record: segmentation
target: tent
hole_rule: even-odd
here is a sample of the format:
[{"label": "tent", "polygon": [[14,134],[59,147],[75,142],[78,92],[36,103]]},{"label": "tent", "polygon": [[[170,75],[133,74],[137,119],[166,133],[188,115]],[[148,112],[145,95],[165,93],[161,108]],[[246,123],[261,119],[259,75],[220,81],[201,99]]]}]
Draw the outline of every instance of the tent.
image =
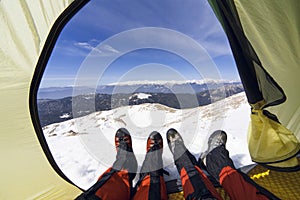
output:
[{"label": "tent", "polygon": [[[300,70],[297,66],[299,59],[298,49],[299,33],[299,20],[296,11],[295,1],[290,1],[286,2],[278,1],[248,2],[244,1],[209,1],[223,26],[229,40],[236,61],[240,76],[244,86],[248,101],[252,108],[252,114],[251,116],[252,124],[248,138],[249,142],[249,149],[252,159],[257,162],[266,164],[277,163],[294,157],[299,152],[299,125],[298,121],[300,116],[298,99],[299,93],[294,89],[298,82],[296,77]],[[298,165],[296,159],[294,164]],[[274,121],[279,122],[275,124]]]},{"label": "tent", "polygon": [[[36,133],[42,131],[37,118],[36,101],[36,95],[40,78],[59,33],[67,21],[82,7],[89,1],[83,0],[64,0],[58,1],[0,0],[0,61],[1,127],[0,140],[1,156],[2,160],[0,170],[2,175],[1,180],[0,199],[72,199],[82,191],[74,185],[65,177],[51,160],[51,154],[47,153],[47,147],[41,135]],[[299,3],[295,0],[268,0],[264,1],[230,0],[210,0],[211,5],[223,26],[231,45],[247,95],[249,102],[257,112],[263,108],[276,115],[279,121],[290,131],[284,141],[283,148],[288,151],[280,152],[280,156],[273,158],[268,156],[266,152],[260,153],[260,149],[250,149],[253,153],[254,160],[263,163],[271,163],[289,160],[299,151],[300,127],[300,95],[298,87],[300,82],[298,77],[300,73],[299,61],[300,57],[300,24]],[[273,141],[271,136],[264,139],[263,144],[268,140]]]}]

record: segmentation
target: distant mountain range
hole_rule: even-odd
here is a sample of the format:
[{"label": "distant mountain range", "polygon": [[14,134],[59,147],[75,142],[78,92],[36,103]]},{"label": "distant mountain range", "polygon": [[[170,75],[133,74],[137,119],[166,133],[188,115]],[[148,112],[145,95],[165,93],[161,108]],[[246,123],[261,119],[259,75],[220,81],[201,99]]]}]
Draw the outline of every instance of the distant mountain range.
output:
[{"label": "distant mountain range", "polygon": [[[244,91],[242,84],[238,82],[210,82],[207,84],[192,82],[190,83],[185,83],[163,84],[153,83],[144,84],[140,83],[132,84],[111,85],[98,87],[96,93],[88,90],[88,88],[82,88],[83,95],[72,96],[73,91],[73,87],[40,89],[38,103],[38,108],[40,121],[42,126],[48,125],[53,123],[65,121],[73,118],[73,116],[80,117],[96,111],[102,111],[129,105],[138,105],[146,103],[158,103],[173,108],[179,109],[192,108],[209,104]],[[63,96],[69,94],[69,96],[57,99],[59,96]],[[87,107],[92,104],[96,106],[93,108]],[[80,108],[75,111],[73,107]],[[49,98],[41,98],[41,96]],[[53,99],[50,98],[52,95]]]},{"label": "distant mountain range", "polygon": [[190,81],[136,81],[115,83],[106,85],[99,85],[96,89],[88,87],[58,87],[40,88],[38,92],[38,99],[60,99],[66,97],[75,96],[72,94],[76,93],[76,95],[84,95],[93,93],[100,94],[108,94],[121,93],[125,94],[142,93],[176,93],[174,94],[184,93],[193,94],[201,92],[212,89],[220,88],[224,86],[241,86],[241,82],[235,82],[224,80],[194,80]]}]

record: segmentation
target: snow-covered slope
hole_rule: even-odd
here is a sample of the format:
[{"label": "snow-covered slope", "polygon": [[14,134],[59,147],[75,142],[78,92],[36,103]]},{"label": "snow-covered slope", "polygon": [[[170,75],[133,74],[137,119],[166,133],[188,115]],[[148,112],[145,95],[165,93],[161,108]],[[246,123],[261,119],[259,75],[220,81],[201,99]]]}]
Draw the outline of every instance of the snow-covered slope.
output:
[{"label": "snow-covered slope", "polygon": [[74,119],[60,123],[49,125],[43,128],[47,141],[55,159],[62,170],[76,185],[83,188],[87,188],[94,183],[98,176],[113,163],[116,155],[114,144],[114,136],[117,129],[123,127],[127,128],[132,135],[134,151],[140,167],[146,154],[146,141],[149,134],[154,130],[160,132],[164,139],[164,145],[163,156],[165,169],[169,171],[172,175],[164,177],[167,181],[179,177],[174,165],[172,157],[165,138],[168,128],[176,128],[181,134],[187,147],[193,154],[197,156],[207,148],[207,139],[212,132],[218,129],[222,129],[226,131],[228,135],[228,140],[227,147],[234,162],[237,168],[251,163],[248,151],[246,138],[250,112],[250,107],[243,92],[238,94],[206,106],[196,108],[179,110],[171,108],[158,104],[146,104],[122,107],[107,111],[96,112],[84,117]]}]

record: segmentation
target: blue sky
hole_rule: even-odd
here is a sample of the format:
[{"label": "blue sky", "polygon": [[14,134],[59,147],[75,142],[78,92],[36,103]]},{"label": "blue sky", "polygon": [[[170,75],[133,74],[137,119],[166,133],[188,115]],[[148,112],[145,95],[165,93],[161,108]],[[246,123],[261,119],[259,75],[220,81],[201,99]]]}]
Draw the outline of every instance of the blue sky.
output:
[{"label": "blue sky", "polygon": [[[94,78],[95,84],[105,84],[124,81],[137,80],[172,80],[182,79],[189,80],[207,78],[211,78],[206,71],[210,71],[219,78],[231,80],[239,80],[232,54],[225,34],[206,0],[127,0],[94,0],[85,6],[67,25],[62,32],[48,63],[40,87],[65,86],[74,85],[79,77],[90,78],[86,75],[82,75],[84,70],[92,65],[95,71],[87,73]],[[132,38],[132,33],[151,26],[151,34],[159,34],[154,37],[137,35],[135,40],[125,39]],[[201,67],[196,68],[186,55],[198,53],[195,57],[203,58],[203,64],[197,61]],[[115,58],[109,65],[103,66],[102,59]],[[144,46],[142,40],[150,40],[155,48]],[[193,48],[187,49],[196,42],[199,47],[197,52]],[[118,40],[118,44],[112,39],[127,35],[122,41]],[[123,46],[132,46],[131,51],[121,50]]]}]

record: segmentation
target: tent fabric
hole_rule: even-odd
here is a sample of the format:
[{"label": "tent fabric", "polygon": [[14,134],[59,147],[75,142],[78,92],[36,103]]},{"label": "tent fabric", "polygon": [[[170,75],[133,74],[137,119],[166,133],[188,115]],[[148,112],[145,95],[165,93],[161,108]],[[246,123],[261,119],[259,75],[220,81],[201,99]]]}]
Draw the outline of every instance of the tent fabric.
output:
[{"label": "tent fabric", "polygon": [[279,104],[285,101],[286,97],[282,89],[264,69],[262,65],[251,44],[247,38],[244,32],[237,12],[232,0],[222,1],[214,0],[210,0],[212,6],[213,6],[218,17],[221,22],[229,40],[237,65],[238,71],[246,93],[248,101],[252,106],[258,102],[264,103],[261,107],[266,107]]},{"label": "tent fabric", "polygon": [[[298,100],[300,95],[296,87],[300,82],[297,77],[300,73],[300,68],[297,62],[300,58],[298,53],[300,49],[299,42],[300,22],[299,7],[294,0],[284,1],[256,1],[234,0],[210,0],[211,5],[222,24],[227,35],[237,64],[238,69],[248,100],[253,109],[259,109],[267,108],[278,117],[280,122],[286,127],[292,131],[284,131],[285,133],[289,132],[291,143],[287,142],[280,143],[275,141],[284,134],[278,130],[273,129],[272,136],[268,135],[272,126],[270,124],[267,129],[261,128],[264,132],[260,133],[259,142],[257,139],[257,124],[262,125],[264,123],[259,123],[253,118],[249,139],[254,139],[249,141],[249,150],[253,160],[266,163],[271,162],[278,162],[290,158],[291,154],[295,155],[299,151],[300,147],[299,139],[300,135],[299,125],[300,115],[300,101]],[[272,148],[276,155],[272,154],[268,155],[268,151],[259,152],[267,146]],[[287,143],[292,144],[288,148],[284,147]]]},{"label": "tent fabric", "polygon": [[297,0],[292,0],[282,1],[278,0],[272,1],[257,1],[235,0],[234,2],[244,31],[246,36],[251,43],[264,68],[276,81],[284,91],[287,97],[286,102],[279,105],[268,108],[271,112],[276,114],[280,122],[289,129],[300,139],[300,95],[298,87],[300,84],[299,73],[300,75],[300,67],[299,63],[300,57],[300,12],[299,14],[300,6]]},{"label": "tent fabric", "polygon": [[209,2],[213,8],[227,35],[233,54],[237,64],[239,74],[244,87],[247,98],[249,103],[255,103],[264,99],[259,88],[259,86],[256,80],[256,74],[253,65],[252,60],[259,62],[257,56],[253,53],[252,48],[250,44],[244,34],[234,5],[231,0],[226,1],[210,0]]},{"label": "tent fabric", "polygon": [[[249,131],[250,133],[248,141],[249,150],[252,160],[259,163],[269,163],[281,161],[286,160],[295,156],[298,152],[300,148],[299,142],[293,133],[279,123],[271,119],[264,114],[262,110],[252,110],[251,119],[251,126],[249,126]],[[290,167],[297,166],[299,161],[295,158],[296,162],[292,163],[294,165],[285,167]]]},{"label": "tent fabric", "polygon": [[0,186],[0,199],[72,199],[81,192],[79,189],[63,180],[52,168],[45,156],[43,152],[32,125],[28,103],[30,85],[35,68],[37,62],[51,27],[59,15],[73,2],[69,0],[53,1],[36,1],[24,0],[20,1],[0,0],[0,63],[1,68],[0,73],[0,90],[1,98],[0,108],[1,112],[0,121],[0,146],[1,162],[0,169],[1,173]]},{"label": "tent fabric", "polygon": [[300,85],[299,73],[300,75],[300,67],[299,63],[300,57],[300,15],[299,11],[300,7],[296,0],[283,1],[278,0],[274,1],[259,1],[255,2],[239,1],[234,1],[245,33],[255,50],[264,68],[276,81],[280,85],[287,97],[286,102],[279,105],[268,108],[268,110],[276,115],[281,123],[295,134],[298,139],[298,145],[294,148],[299,150],[300,128],[300,96],[299,89],[296,87]]},{"label": "tent fabric", "polygon": [[[43,51],[50,29],[63,11],[71,5],[81,0],[39,1],[28,0],[0,0],[0,92],[1,96],[0,109],[1,113],[0,120],[0,153],[2,161],[0,166],[1,176],[0,199],[72,199],[79,194],[80,190],[60,177],[48,161],[36,135],[31,119],[28,101],[30,97],[30,86],[40,56]],[[259,82],[273,83],[267,79],[272,77],[284,92],[287,98],[285,103],[267,108],[278,116],[280,122],[289,129],[300,139],[300,96],[298,87],[300,82],[299,76],[300,72],[299,60],[300,44],[300,6],[297,0],[271,0],[267,1],[253,0],[228,0],[230,9],[234,8],[242,30],[259,60],[254,57],[250,57],[255,63],[264,67],[262,68],[255,66],[249,70],[259,75],[269,74],[270,76],[258,77]],[[247,88],[259,91],[263,88],[254,82],[255,88],[250,84]],[[223,16],[214,8],[222,23]],[[257,100],[263,100],[259,95]],[[50,49],[45,53],[52,53]],[[258,71],[263,69],[263,73]]]}]

